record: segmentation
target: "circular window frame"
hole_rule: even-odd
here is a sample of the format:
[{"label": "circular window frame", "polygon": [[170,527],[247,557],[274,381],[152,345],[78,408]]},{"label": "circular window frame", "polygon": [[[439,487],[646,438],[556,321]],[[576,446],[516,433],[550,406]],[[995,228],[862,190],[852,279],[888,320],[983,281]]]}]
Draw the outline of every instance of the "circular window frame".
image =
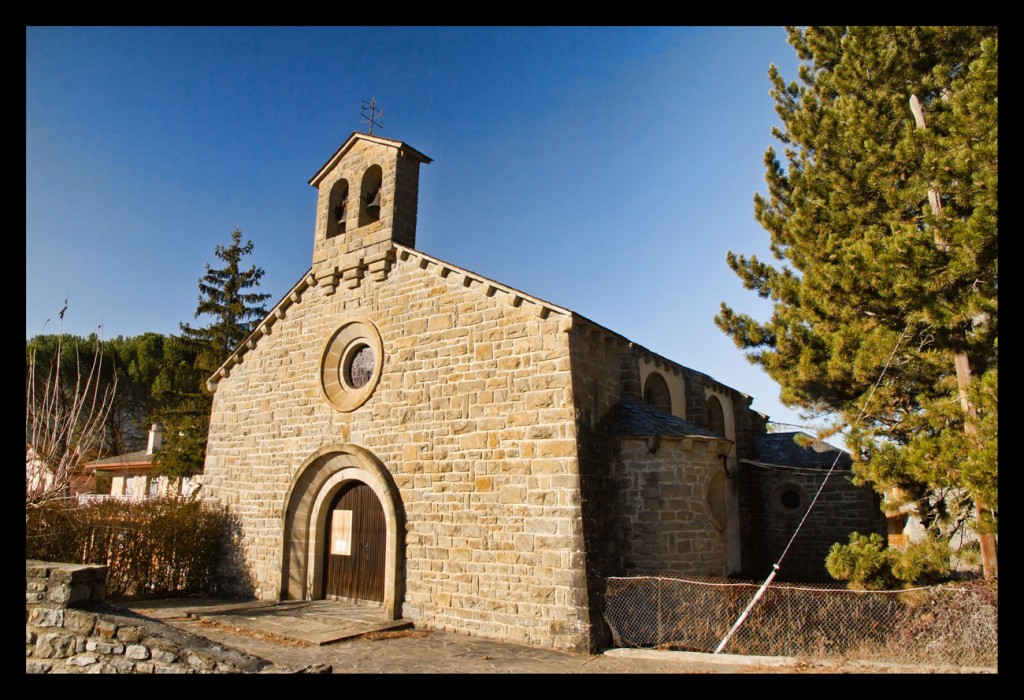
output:
[{"label": "circular window frame", "polygon": [[[379,382],[383,363],[383,344],[379,331],[372,323],[364,319],[353,319],[341,325],[325,343],[320,362],[320,388],[327,402],[336,410],[343,412],[350,412],[362,406],[374,392]],[[373,355],[374,363],[370,378],[360,387],[354,387],[349,377],[352,362],[357,354],[364,347],[369,348]]]},{"label": "circular window frame", "polygon": [[[800,485],[794,482],[786,482],[779,485],[773,490],[771,498],[771,506],[776,513],[786,516],[802,516],[809,504],[809,498],[805,489]],[[798,504],[794,507],[786,506],[784,499],[788,493],[795,493],[800,499]]]}]

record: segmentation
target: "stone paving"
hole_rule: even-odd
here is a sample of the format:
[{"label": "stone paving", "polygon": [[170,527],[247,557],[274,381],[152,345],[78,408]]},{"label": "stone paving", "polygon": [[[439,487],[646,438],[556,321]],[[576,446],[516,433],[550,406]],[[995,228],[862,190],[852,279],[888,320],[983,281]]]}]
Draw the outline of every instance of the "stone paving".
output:
[{"label": "stone paving", "polygon": [[330,666],[332,673],[399,674],[627,674],[904,673],[993,673],[995,669],[923,668],[909,665],[838,662],[788,658],[704,654],[687,652],[629,649],[611,649],[595,655],[574,654],[439,631],[415,629],[409,621],[385,621],[376,609],[330,601],[238,602],[190,599],[120,602],[134,612],[274,663],[273,672],[287,673],[314,666]]}]

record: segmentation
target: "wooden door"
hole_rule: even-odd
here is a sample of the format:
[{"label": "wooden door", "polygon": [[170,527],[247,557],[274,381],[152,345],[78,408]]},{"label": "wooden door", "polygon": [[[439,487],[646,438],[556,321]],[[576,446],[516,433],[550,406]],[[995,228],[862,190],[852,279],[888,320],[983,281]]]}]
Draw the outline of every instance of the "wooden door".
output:
[{"label": "wooden door", "polygon": [[332,503],[327,524],[324,575],[324,591],[327,598],[341,598],[383,602],[386,542],[386,525],[382,506],[372,489],[362,482],[352,482],[343,487]]}]

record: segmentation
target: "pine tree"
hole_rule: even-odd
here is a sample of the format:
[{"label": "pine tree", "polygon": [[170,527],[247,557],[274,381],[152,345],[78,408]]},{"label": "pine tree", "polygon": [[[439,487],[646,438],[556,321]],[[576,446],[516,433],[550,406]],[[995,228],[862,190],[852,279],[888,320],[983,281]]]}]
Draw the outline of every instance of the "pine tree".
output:
[{"label": "pine tree", "polygon": [[209,317],[210,323],[200,327],[180,323],[182,335],[168,348],[172,355],[170,359],[167,391],[171,399],[159,418],[165,423],[166,440],[156,460],[160,473],[172,476],[190,476],[203,470],[212,398],[205,385],[205,381],[248,335],[267,312],[263,304],[271,295],[255,292],[265,271],[253,265],[247,271],[242,268],[242,259],[253,251],[253,241],[242,244],[242,230],[236,227],[231,235],[231,243],[226,246],[218,244],[215,249],[215,256],[223,262],[223,267],[215,268],[207,264],[205,274],[199,280],[200,298],[194,318]]},{"label": "pine tree", "polygon": [[[214,254],[224,263],[224,267],[216,269],[207,263],[205,275],[199,280],[199,303],[194,317],[208,316],[213,319],[208,325],[198,328],[185,324],[180,325],[183,336],[210,350],[209,359],[218,366],[249,334],[253,328],[267,313],[261,303],[269,298],[269,294],[246,291],[257,288],[265,272],[254,265],[247,270],[241,270],[241,260],[252,252],[254,245],[251,240],[241,245],[242,230],[236,227],[231,234],[231,244],[227,246],[217,245]],[[211,366],[211,373],[216,366]]]},{"label": "pine tree", "polygon": [[781,386],[781,399],[811,416],[833,416],[835,430],[848,429],[846,440],[857,456],[856,473],[882,493],[890,486],[900,486],[935,532],[947,537],[968,522],[981,530],[985,576],[996,576],[994,537],[997,487],[996,436],[997,391],[997,32],[992,27],[814,27],[787,31],[800,60],[799,81],[787,84],[774,66],[769,71],[781,127],[772,131],[784,149],[785,167],[772,147],[765,153],[767,196],[755,195],[755,216],[770,235],[770,248],[781,267],[729,252],[728,263],[750,289],[773,302],[772,318],[763,324],[724,305],[715,322]]}]

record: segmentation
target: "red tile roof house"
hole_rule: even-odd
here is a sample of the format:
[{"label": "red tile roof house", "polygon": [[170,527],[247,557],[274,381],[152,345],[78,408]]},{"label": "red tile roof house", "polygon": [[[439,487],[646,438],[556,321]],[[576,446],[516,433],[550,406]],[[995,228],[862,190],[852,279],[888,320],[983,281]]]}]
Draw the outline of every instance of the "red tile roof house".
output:
[{"label": "red tile roof house", "polygon": [[162,444],[163,428],[160,424],[154,423],[150,430],[146,449],[94,461],[82,466],[92,474],[94,484],[96,475],[107,474],[111,475],[110,492],[101,494],[89,493],[79,494],[79,500],[84,501],[110,497],[132,500],[177,495],[191,495],[199,488],[200,478],[171,478],[157,474],[154,459]]}]

